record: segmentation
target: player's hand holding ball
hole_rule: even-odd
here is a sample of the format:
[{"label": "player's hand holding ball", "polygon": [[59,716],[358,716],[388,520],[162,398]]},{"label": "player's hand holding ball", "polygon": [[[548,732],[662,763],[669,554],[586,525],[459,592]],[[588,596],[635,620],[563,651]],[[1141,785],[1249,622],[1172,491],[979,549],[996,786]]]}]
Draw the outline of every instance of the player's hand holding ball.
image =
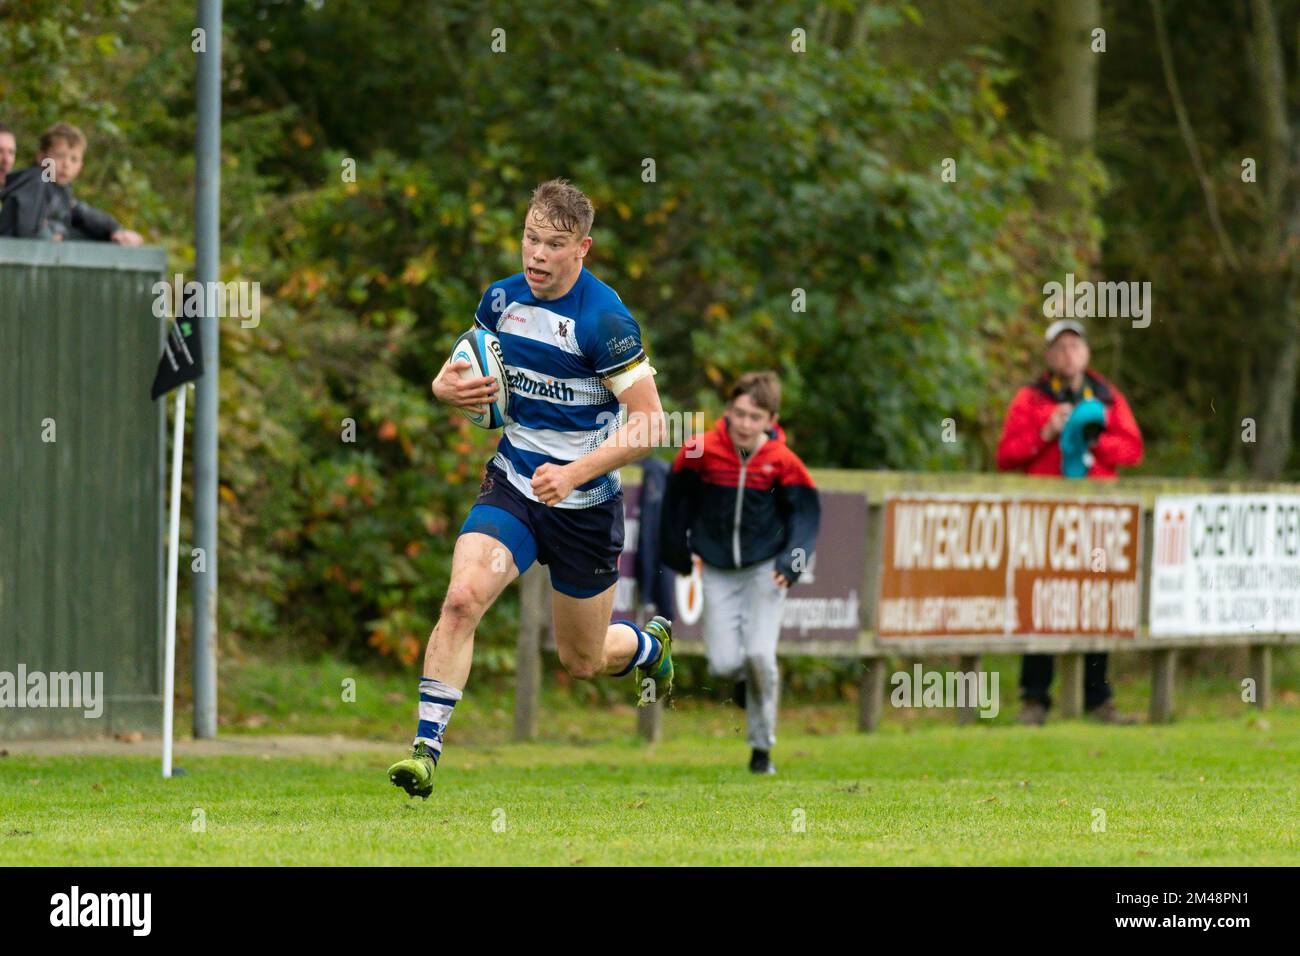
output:
[{"label": "player's hand holding ball", "polygon": [[458,408],[467,409],[477,415],[482,415],[488,403],[494,401],[499,386],[494,377],[488,376],[473,378],[462,378],[463,371],[472,367],[469,361],[462,359],[448,361],[431,384],[434,396],[440,401]]},{"label": "player's hand holding ball", "polygon": [[564,500],[574,489],[577,484],[567,466],[546,462],[535,469],[531,482],[532,491],[543,504],[553,506]]},{"label": "player's hand holding ball", "polygon": [[506,422],[509,401],[508,376],[499,339],[491,332],[475,326],[457,339],[447,362],[432,384],[433,393],[440,401],[458,408],[469,421],[478,427],[491,430],[502,427]]}]

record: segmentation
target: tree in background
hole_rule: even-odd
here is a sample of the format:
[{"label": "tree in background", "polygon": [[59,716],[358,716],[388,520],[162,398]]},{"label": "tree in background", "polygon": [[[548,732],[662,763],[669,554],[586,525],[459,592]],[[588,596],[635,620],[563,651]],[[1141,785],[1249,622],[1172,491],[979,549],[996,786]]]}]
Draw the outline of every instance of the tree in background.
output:
[{"label": "tree in background", "polygon": [[[295,640],[412,660],[425,638],[447,577],[450,544],[493,440],[431,403],[427,385],[490,279],[518,270],[518,224],[531,186],[556,174],[575,179],[598,203],[592,270],[619,289],[642,324],[667,399],[681,410],[720,409],[719,392],[743,368],[776,367],[787,380],[785,419],[800,452],[814,466],[967,470],[986,466],[1006,399],[1041,360],[1042,284],[1069,271],[1154,283],[1158,308],[1149,330],[1106,329],[1094,338],[1097,360],[1131,395],[1151,439],[1148,471],[1181,475],[1244,466],[1239,419],[1258,414],[1277,468],[1288,470],[1294,396],[1294,319],[1295,135],[1295,0],[1167,0],[1167,58],[1147,6],[1035,0],[853,3],[591,2],[578,11],[538,2],[226,0],[222,278],[261,282],[264,314],[258,329],[223,328],[222,491],[223,635]],[[190,269],[193,119],[190,0],[100,0],[72,9],[53,0],[30,0],[0,19],[0,103],[27,146],[55,118],[80,123],[92,137],[85,198],[121,212],[167,247],[172,270]],[[510,605],[480,634],[487,669],[509,667]],[[1171,66],[1205,168],[1197,175],[1163,63]],[[1098,16],[1107,31],[1107,52],[1081,55],[1079,38]],[[1241,182],[1241,159],[1258,157],[1260,184]],[[1207,215],[1207,180],[1222,227]]]},{"label": "tree in background", "polygon": [[[416,508],[437,500],[430,527],[449,537],[488,449],[481,436],[428,404],[426,385],[490,279],[518,269],[517,228],[531,185],[551,175],[571,175],[599,206],[591,268],[619,289],[642,323],[667,396],[684,409],[709,407],[725,382],[754,364],[780,367],[791,386],[786,420],[809,459],[825,466],[959,467],[980,457],[979,442],[943,443],[943,419],[977,423],[988,371],[983,352],[990,315],[1024,310],[1021,257],[1031,248],[1029,183],[1047,166],[1048,150],[1001,129],[998,65],[966,56],[934,75],[883,67],[870,36],[889,36],[909,23],[906,5],[862,7],[855,18],[833,11],[800,28],[801,12],[792,5],[759,19],[743,4],[644,4],[633,12],[598,5],[560,21],[530,3],[450,4],[415,15],[400,3],[281,7],[246,1],[229,7],[242,85],[228,112],[295,111],[279,155],[258,164],[261,176],[283,172],[287,182],[256,228],[266,283],[293,317],[290,353],[310,361],[303,340],[323,341],[335,361],[321,381],[332,403],[310,442],[308,473],[319,475],[314,510],[300,531],[282,530],[290,555],[303,550],[326,577],[298,596],[329,634],[365,614],[382,642],[421,633],[445,580],[445,547],[422,547],[429,529],[400,540],[394,530]],[[323,423],[359,406],[374,428],[355,449],[341,448]],[[375,500],[369,506],[344,486],[364,448],[374,466],[359,478]],[[252,469],[238,496],[261,495],[266,479]],[[391,566],[403,570],[375,596],[369,583]],[[957,182],[944,182],[942,159],[956,162]],[[355,59],[368,64],[363,74],[335,66]],[[359,512],[335,511],[333,494]],[[398,544],[426,556],[404,561]],[[337,590],[362,581],[355,597]],[[339,175],[353,161],[356,182]]]}]

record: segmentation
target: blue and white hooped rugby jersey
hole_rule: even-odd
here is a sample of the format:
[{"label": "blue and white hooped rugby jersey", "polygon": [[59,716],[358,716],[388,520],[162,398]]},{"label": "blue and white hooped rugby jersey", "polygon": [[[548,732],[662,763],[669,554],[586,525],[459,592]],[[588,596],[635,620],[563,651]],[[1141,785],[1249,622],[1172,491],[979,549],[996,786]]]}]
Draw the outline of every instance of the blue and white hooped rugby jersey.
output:
[{"label": "blue and white hooped rugby jersey", "polygon": [[[529,484],[535,469],[544,462],[567,464],[597,448],[620,423],[619,401],[602,380],[645,359],[639,326],[614,290],[583,268],[573,288],[559,299],[541,300],[532,295],[522,272],[489,285],[476,311],[476,322],[500,338],[510,391],[504,431],[492,463],[504,472],[513,486],[532,501],[538,501]],[[585,508],[610,500],[622,491],[616,470],[580,485],[556,508]]]}]

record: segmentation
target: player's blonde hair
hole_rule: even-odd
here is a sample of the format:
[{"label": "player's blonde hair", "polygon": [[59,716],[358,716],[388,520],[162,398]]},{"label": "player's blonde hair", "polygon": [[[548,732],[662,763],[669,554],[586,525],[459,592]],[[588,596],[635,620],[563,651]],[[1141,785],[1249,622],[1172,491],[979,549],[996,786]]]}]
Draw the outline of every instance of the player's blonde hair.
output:
[{"label": "player's blonde hair", "polygon": [[579,239],[584,238],[589,234],[594,218],[594,208],[589,198],[580,190],[564,179],[552,179],[537,186],[530,199],[529,212],[535,211],[544,222],[553,227],[578,234]]}]

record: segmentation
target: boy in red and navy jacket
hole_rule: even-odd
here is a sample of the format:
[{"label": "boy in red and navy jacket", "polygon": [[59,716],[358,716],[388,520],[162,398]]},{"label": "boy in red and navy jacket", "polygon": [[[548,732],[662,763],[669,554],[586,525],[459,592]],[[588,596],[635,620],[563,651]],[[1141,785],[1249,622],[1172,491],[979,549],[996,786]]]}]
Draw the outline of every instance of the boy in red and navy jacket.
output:
[{"label": "boy in red and navy jacket", "polygon": [[779,424],[780,380],[773,372],[750,372],[741,377],[730,393],[727,413],[711,432],[695,436],[678,452],[665,494],[660,527],[662,563],[682,575],[692,573],[692,553],[701,557],[705,643],[711,674],[737,681],[735,700],[746,708],[752,772],[775,773],[769,754],[774,744],[779,681],[776,654],[786,590],[808,566],[817,538],[820,514],[818,494],[806,467],[786,444]]}]

